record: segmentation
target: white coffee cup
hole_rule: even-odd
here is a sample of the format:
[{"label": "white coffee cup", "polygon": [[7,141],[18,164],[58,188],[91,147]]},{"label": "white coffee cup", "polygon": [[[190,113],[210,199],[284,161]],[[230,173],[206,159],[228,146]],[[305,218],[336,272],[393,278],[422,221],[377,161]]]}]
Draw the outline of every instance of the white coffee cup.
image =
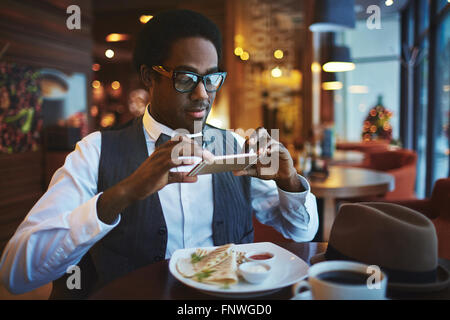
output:
[{"label": "white coffee cup", "polygon": [[379,267],[374,265],[370,266],[365,264],[355,262],[343,261],[326,261],[315,264],[308,269],[308,281],[304,280],[294,285],[293,290],[294,297],[300,297],[302,290],[309,290],[313,299],[318,300],[380,300],[386,298],[387,278],[385,273],[381,271]]}]

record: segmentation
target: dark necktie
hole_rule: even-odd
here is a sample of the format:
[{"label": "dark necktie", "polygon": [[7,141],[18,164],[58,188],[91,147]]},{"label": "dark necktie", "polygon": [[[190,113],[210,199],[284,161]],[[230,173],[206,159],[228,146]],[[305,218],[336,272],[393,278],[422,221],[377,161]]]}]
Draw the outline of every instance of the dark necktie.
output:
[{"label": "dark necktie", "polygon": [[156,139],[155,146],[156,148],[168,141],[172,139],[171,138],[169,135],[162,133],[161,133],[157,140]]},{"label": "dark necktie", "polygon": [[[156,148],[168,141],[172,139],[171,138],[169,135],[163,133],[162,132],[156,141],[155,144],[155,148]],[[206,149],[211,142],[211,141],[203,141],[203,147]],[[192,138],[195,139],[199,139],[197,138]],[[202,141],[201,138],[200,141]]]}]

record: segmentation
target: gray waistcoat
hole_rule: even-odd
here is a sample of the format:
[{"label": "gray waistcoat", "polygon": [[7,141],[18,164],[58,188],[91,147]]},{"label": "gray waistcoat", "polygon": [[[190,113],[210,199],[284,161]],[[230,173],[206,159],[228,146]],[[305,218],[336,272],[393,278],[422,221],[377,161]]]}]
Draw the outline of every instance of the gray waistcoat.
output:
[{"label": "gray waistcoat", "polygon": [[[99,286],[140,267],[165,259],[167,240],[167,229],[158,193],[154,193],[144,200],[136,202],[121,213],[121,222],[89,251],[91,257],[97,273]],[[253,241],[253,232],[250,197],[250,179],[246,177],[236,177],[230,172],[213,174],[212,183],[214,198],[214,207],[212,227],[214,245],[222,245],[228,243],[248,243]],[[144,162],[148,155],[141,117],[133,121],[132,124],[122,129],[102,132],[101,152],[98,179],[98,192],[104,191],[130,175]],[[205,130],[220,130],[222,141],[216,141],[210,139],[208,147],[215,154],[222,153],[226,146],[233,145],[234,152],[238,152],[237,141],[224,130],[206,126]],[[201,219],[201,212],[197,213]]]}]

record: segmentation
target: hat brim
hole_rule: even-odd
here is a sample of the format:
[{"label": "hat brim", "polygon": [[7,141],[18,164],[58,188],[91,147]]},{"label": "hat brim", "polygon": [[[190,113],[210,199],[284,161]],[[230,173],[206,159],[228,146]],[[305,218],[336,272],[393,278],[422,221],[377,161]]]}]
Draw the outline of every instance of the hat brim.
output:
[{"label": "hat brim", "polygon": [[[450,285],[450,272],[442,265],[438,263],[436,281],[431,283],[418,284],[406,283],[400,283],[388,282],[388,290],[395,292],[409,292],[413,293],[428,292],[433,292],[442,290],[446,288]],[[325,256],[325,252],[323,252],[311,257],[310,262],[313,265],[320,262],[327,261]]]},{"label": "hat brim", "polygon": [[439,264],[437,268],[437,272],[436,281],[431,283],[418,284],[404,283],[388,283],[388,290],[396,292],[418,292],[416,293],[425,292],[433,292],[442,290],[446,288],[450,285],[450,273],[443,265]]}]

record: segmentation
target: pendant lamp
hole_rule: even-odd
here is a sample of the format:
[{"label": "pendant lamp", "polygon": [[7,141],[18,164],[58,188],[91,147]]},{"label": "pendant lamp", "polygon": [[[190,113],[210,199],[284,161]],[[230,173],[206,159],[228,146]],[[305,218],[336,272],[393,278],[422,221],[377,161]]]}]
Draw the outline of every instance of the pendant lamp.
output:
[{"label": "pendant lamp", "polygon": [[350,71],[355,69],[355,65],[352,61],[349,48],[345,46],[334,46],[329,49],[329,58],[326,63],[324,63],[322,68],[326,72],[341,72]]},{"label": "pendant lamp", "polygon": [[328,91],[335,90],[339,90],[343,88],[343,86],[342,82],[338,81],[337,81],[335,73],[322,72],[322,89]]},{"label": "pendant lamp", "polygon": [[355,0],[314,0],[314,14],[313,21],[309,28],[312,32],[333,32],[346,30],[355,28]]}]

